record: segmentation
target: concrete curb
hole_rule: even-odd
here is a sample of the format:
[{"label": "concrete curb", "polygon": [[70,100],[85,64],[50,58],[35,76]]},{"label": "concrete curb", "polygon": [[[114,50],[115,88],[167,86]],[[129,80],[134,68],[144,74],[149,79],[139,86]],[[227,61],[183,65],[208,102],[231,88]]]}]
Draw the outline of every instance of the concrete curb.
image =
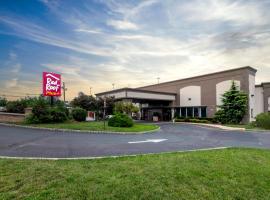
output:
[{"label": "concrete curb", "polygon": [[246,131],[246,129],[244,128],[233,127],[229,127],[217,124],[213,124],[199,123],[183,122],[176,122],[174,123],[185,124],[191,124],[195,125],[204,126],[215,128],[221,129],[224,130],[228,130],[233,131],[231,130],[242,131]]},{"label": "concrete curb", "polygon": [[89,160],[100,159],[113,158],[132,157],[142,156],[149,155],[167,154],[174,153],[179,153],[192,152],[203,151],[220,150],[232,148],[233,147],[229,146],[227,147],[216,147],[208,148],[196,149],[188,150],[172,151],[166,152],[152,153],[134,154],[129,155],[107,156],[100,156],[94,157],[96,156],[88,157],[79,157],[61,158],[56,158],[38,157],[20,157],[4,156],[0,156],[0,159],[11,159],[30,160]]},{"label": "concrete curb", "polygon": [[156,129],[148,131],[134,132],[123,132],[105,131],[94,131],[82,130],[64,129],[51,128],[37,127],[25,125],[10,124],[6,123],[0,123],[0,126],[16,127],[21,128],[32,129],[41,130],[45,130],[57,132],[72,132],[83,133],[100,134],[119,134],[124,135],[139,134],[143,134],[155,132],[160,130],[160,127],[159,127]]}]

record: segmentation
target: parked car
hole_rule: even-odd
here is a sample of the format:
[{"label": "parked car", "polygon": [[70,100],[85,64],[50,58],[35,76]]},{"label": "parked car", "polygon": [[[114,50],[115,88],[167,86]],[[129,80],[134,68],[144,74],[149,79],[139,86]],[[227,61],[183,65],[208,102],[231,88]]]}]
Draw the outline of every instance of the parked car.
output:
[{"label": "parked car", "polygon": [[7,112],[6,107],[0,107],[0,112],[6,112],[6,110]]}]

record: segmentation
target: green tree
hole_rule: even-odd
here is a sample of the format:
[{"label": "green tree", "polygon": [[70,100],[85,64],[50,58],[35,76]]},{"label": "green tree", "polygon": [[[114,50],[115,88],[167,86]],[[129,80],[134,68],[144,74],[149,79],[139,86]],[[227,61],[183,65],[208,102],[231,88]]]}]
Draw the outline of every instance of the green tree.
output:
[{"label": "green tree", "polygon": [[248,105],[248,95],[242,91],[241,92],[234,82],[233,80],[230,90],[226,91],[222,96],[222,104],[223,105],[219,106],[219,110],[215,113],[215,116],[216,120],[224,124],[226,123],[231,124],[237,124],[241,122],[243,118],[246,113]]},{"label": "green tree", "polygon": [[130,102],[126,102],[118,101],[120,102],[116,102],[114,106],[114,111],[117,113],[124,113],[130,116],[132,112],[133,113],[137,113],[139,110],[139,108],[134,105],[134,104]]},{"label": "green tree", "polygon": [[97,110],[99,118],[102,118],[103,117],[104,105],[104,100],[106,101],[106,105],[105,112],[106,110],[106,115],[112,115],[113,113],[114,101],[115,101],[114,97],[110,96],[112,97],[107,97],[101,98],[100,96],[97,100]]},{"label": "green tree", "polygon": [[0,97],[0,107],[2,107],[6,106],[7,102],[7,99],[5,98]]},{"label": "green tree", "polygon": [[71,101],[71,105],[74,107],[79,107],[84,109],[88,111],[96,111],[97,109],[97,101],[95,97],[93,96],[89,96],[85,94],[82,92],[81,91],[78,95],[78,97],[76,97]]}]

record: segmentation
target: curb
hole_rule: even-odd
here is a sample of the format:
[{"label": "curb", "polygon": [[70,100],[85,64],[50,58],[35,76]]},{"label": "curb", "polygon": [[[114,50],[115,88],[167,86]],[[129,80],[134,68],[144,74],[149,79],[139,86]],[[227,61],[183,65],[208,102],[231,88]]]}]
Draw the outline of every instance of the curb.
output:
[{"label": "curb", "polygon": [[13,156],[15,157],[9,156],[0,156],[0,159],[10,159],[29,160],[88,160],[103,159],[114,158],[133,157],[149,155],[169,154],[172,153],[179,153],[196,152],[205,151],[218,150],[229,149],[233,147],[229,146],[227,147],[215,147],[209,148],[195,149],[187,150],[173,151],[154,153],[150,153],[134,154],[128,155],[104,156],[100,156],[80,157],[76,157],[64,158],[66,157],[61,158],[51,157],[53,158],[41,157],[21,157]]},{"label": "curb", "polygon": [[184,122],[176,122],[174,123],[185,124],[191,124],[196,125],[205,126],[213,128],[216,128],[224,130],[228,130],[233,131],[231,130],[242,131],[246,131],[246,129],[244,128],[230,127],[214,124],[208,124],[200,123]]},{"label": "curb", "polygon": [[37,127],[25,125],[10,124],[4,123],[0,123],[0,126],[16,127],[21,128],[32,129],[41,130],[45,130],[57,132],[69,132],[84,133],[101,134],[120,134],[124,135],[138,134],[142,134],[155,132],[160,130],[160,127],[159,127],[156,129],[147,131],[133,132],[123,132],[105,131],[94,131],[82,130],[64,129],[51,128]]}]

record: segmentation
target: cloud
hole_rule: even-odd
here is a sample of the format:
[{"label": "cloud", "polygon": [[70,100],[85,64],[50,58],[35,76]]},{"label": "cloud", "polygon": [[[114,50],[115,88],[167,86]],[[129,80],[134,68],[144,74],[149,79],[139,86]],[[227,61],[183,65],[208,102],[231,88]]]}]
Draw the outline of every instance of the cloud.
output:
[{"label": "cloud", "polygon": [[[57,23],[63,23],[64,29],[60,32],[36,19],[26,19],[22,17],[7,16],[1,17],[0,22],[12,29],[8,33],[29,40],[48,45],[70,50],[73,52],[54,50],[58,53],[62,52],[62,56],[48,57],[46,61],[41,62],[42,68],[61,73],[69,89],[67,95],[69,99],[79,91],[88,92],[91,85],[95,93],[111,89],[114,82],[117,88],[129,85],[133,87],[156,83],[156,78],[161,77],[161,82],[243,66],[249,65],[259,68],[257,82],[268,81],[267,76],[259,71],[270,72],[270,18],[266,1],[236,1],[226,0],[222,1],[212,0],[201,1],[197,0],[185,1],[172,0],[168,1],[157,0],[141,1],[126,1],[102,0],[93,2],[99,4],[96,7],[88,4],[74,5],[67,1],[63,1],[55,6],[51,0],[43,3],[50,9],[50,13],[55,19]],[[17,68],[13,64],[13,69],[15,73]],[[18,59],[13,54],[14,60]]]},{"label": "cloud", "polygon": [[0,22],[4,23],[10,27],[15,31],[11,33],[10,34],[33,41],[41,43],[48,45],[59,47],[72,50],[77,52],[102,56],[106,56],[110,53],[109,49],[103,48],[99,46],[94,46],[88,43],[87,44],[82,41],[75,41],[71,39],[64,38],[55,33],[51,32],[43,27],[33,23],[20,20],[6,17],[1,17]]},{"label": "cloud", "polygon": [[102,32],[98,30],[82,29],[75,29],[76,32],[82,32],[94,34],[101,34]]},{"label": "cloud", "polygon": [[124,30],[137,30],[140,28],[135,24],[133,23],[128,21],[114,20],[108,20],[107,23],[108,25],[113,27],[117,29]]},{"label": "cloud", "polygon": [[261,5],[256,2],[258,1],[246,1],[244,4],[243,1],[236,1],[226,0],[222,1],[218,0],[211,0],[201,1],[197,0],[188,3],[183,6],[179,5],[178,9],[182,11],[187,15],[189,20],[196,21],[220,21],[218,22],[226,21],[234,23],[238,25],[263,25],[268,21],[265,17],[264,13],[262,12]]}]

